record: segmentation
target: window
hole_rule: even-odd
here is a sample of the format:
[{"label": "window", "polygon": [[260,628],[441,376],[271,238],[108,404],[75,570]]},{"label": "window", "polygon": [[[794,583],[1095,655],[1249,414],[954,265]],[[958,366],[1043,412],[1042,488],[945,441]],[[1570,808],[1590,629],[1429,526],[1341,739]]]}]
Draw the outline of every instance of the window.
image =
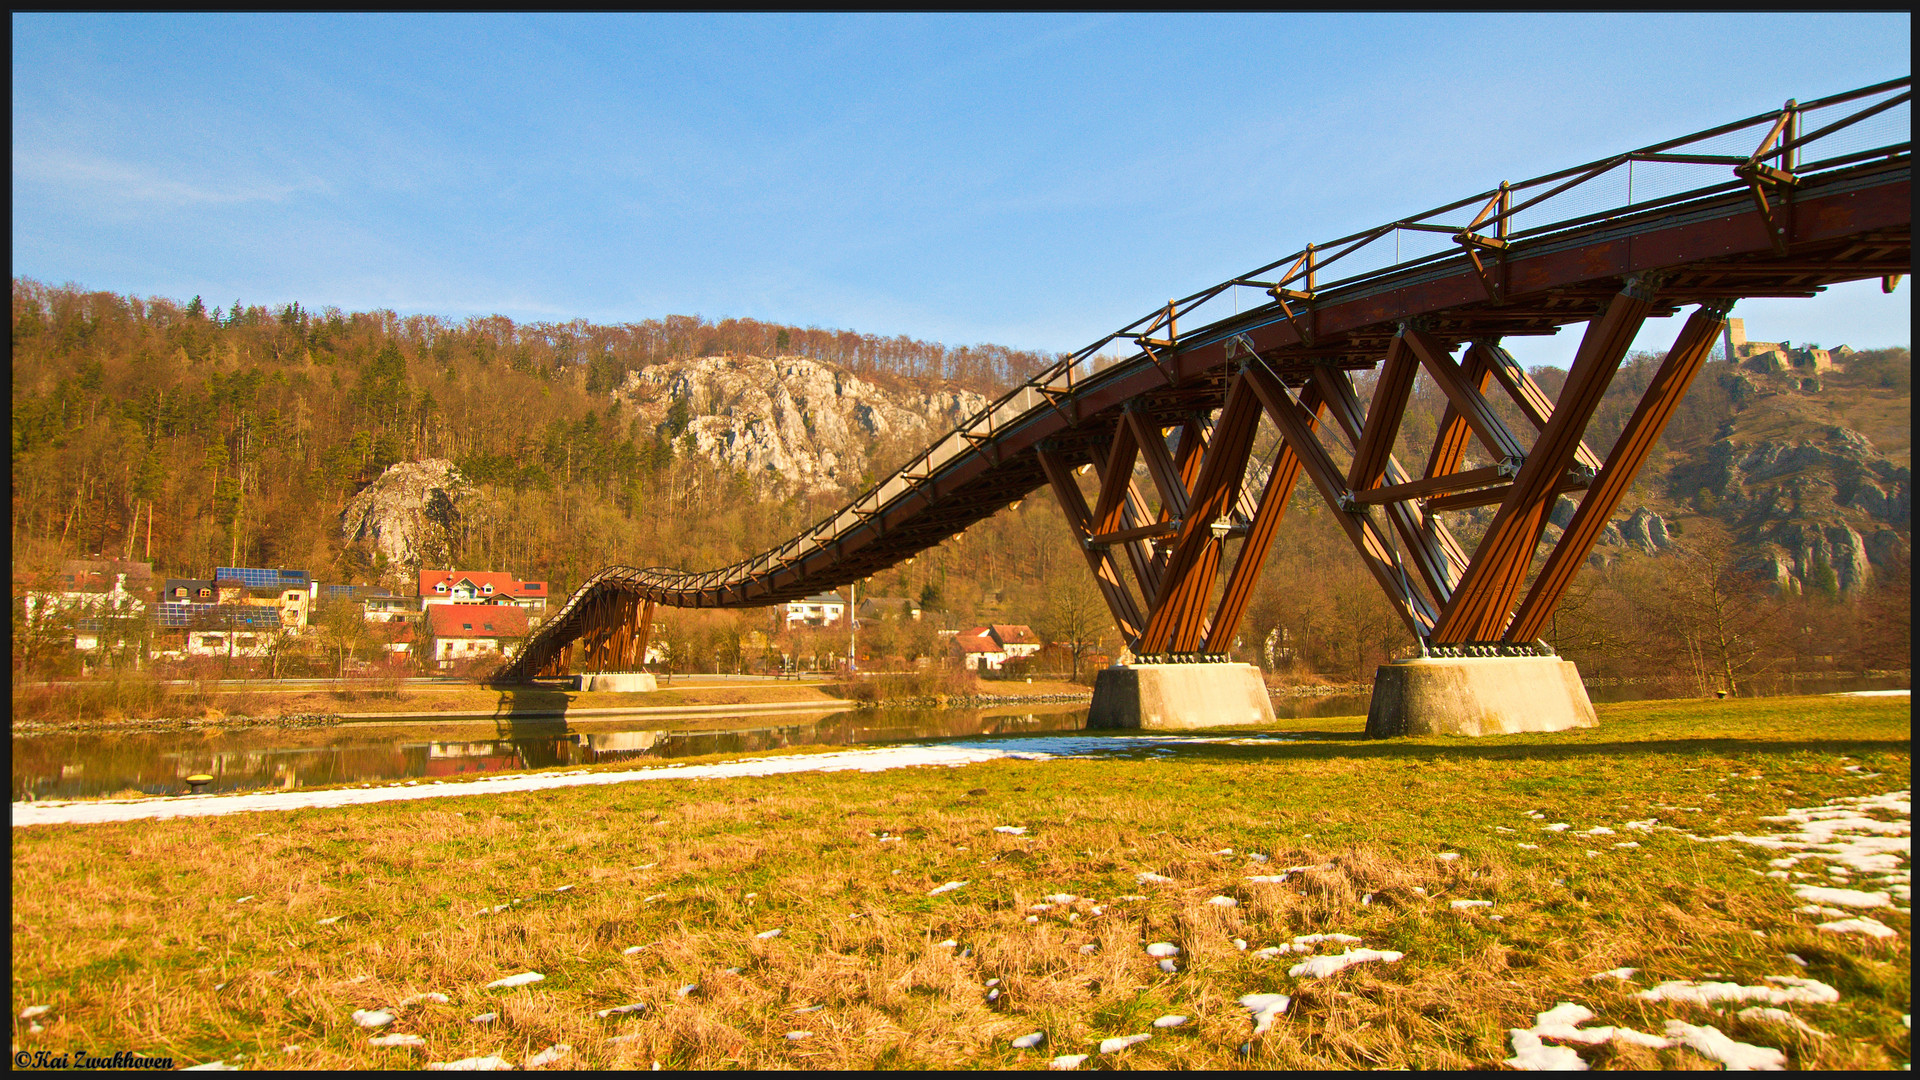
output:
[{"label": "window", "polygon": [[447,586],[444,582],[435,584],[435,592],[443,594],[447,592]]},{"label": "window", "polygon": [[485,584],[482,589],[483,593],[490,594],[493,592],[493,586],[490,584]]},{"label": "window", "polygon": [[473,629],[473,625],[470,623],[462,623],[462,629],[465,630],[470,631]]}]

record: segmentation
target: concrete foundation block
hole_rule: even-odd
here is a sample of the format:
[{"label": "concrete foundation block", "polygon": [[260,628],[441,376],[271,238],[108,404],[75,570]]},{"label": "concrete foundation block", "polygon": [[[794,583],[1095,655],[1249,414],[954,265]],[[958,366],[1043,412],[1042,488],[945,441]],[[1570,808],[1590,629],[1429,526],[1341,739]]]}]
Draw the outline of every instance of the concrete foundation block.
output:
[{"label": "concrete foundation block", "polygon": [[1598,725],[1596,714],[1574,663],[1550,656],[1419,659],[1389,663],[1378,668],[1366,729],[1368,738],[1446,734],[1471,736],[1528,732],[1547,732]]},{"label": "concrete foundation block", "polygon": [[1089,728],[1163,730],[1183,730],[1215,726],[1272,723],[1275,717],[1261,672],[1251,665],[1232,663],[1204,664],[1152,664],[1116,665],[1098,672],[1088,720]]},{"label": "concrete foundation block", "polygon": [[576,689],[582,691],[615,692],[650,692],[658,689],[656,677],[651,673],[582,673],[574,676]]}]

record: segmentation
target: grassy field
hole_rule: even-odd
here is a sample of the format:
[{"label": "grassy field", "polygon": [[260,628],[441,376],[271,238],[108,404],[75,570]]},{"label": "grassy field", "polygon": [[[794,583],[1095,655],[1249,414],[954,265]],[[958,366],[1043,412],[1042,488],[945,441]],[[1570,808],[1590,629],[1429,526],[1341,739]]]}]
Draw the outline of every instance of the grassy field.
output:
[{"label": "grassy field", "polygon": [[[1903,908],[1866,911],[1898,932],[1885,940],[1818,930],[1785,879],[1765,877],[1776,849],[1688,838],[1781,832],[1761,817],[1909,786],[1908,701],[1803,698],[1601,706],[1600,729],[1550,735],[1364,742],[1359,719],[1285,721],[1271,738],[1189,743],[1173,751],[888,772],[655,783],[129,825],[16,829],[13,840],[13,1011],[46,1004],[38,1034],[16,1022],[14,1049],[78,1047],[269,1067],[405,1067],[494,1054],[517,1064],[557,1043],[572,1048],[562,1065],[622,1067],[1042,1067],[1055,1056],[1089,1054],[1084,1067],[1491,1068],[1514,1053],[1507,1034],[1563,1000],[1588,1006],[1606,1023],[1657,1033],[1673,1018],[1786,1052],[1790,1068],[1886,1068],[1909,1060],[1909,917]],[[1837,1003],[1788,1006],[1821,1035],[1635,993],[1670,978],[1758,985],[1777,975],[1813,977],[1839,990]],[[1288,975],[1300,956],[1263,959],[1257,951],[1316,933],[1343,933],[1405,956],[1316,979]],[[1692,1051],[1612,1044],[1580,1051],[1596,1067],[1714,1067]],[[398,1017],[380,1032],[419,1036],[421,1048],[373,1047],[354,1010],[388,1010]],[[1239,997],[1289,993],[1293,1004],[1258,1036]],[[1179,946],[1170,973],[1144,951],[1149,942]],[[1139,1033],[1153,1039],[1102,1055],[1100,1040]],[[496,990],[488,982],[530,970],[544,981]],[[1589,977],[1624,965],[1641,969],[1630,981]],[[1795,868],[1826,885],[1826,867],[1813,859]],[[1278,885],[1247,880],[1305,866]],[[1034,1031],[1046,1036],[1035,1050],[1009,1044]],[[1183,1027],[1152,1028],[1167,1013],[1191,1018]]]}]

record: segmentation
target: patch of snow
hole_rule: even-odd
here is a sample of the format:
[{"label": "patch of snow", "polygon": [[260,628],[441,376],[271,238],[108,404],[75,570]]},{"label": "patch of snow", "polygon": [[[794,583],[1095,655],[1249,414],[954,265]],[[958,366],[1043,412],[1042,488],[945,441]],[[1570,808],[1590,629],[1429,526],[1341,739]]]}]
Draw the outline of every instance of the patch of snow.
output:
[{"label": "patch of snow", "polygon": [[1011,1046],[1016,1049],[1030,1049],[1042,1045],[1045,1040],[1044,1032],[1036,1031],[1011,1040]]},{"label": "patch of snow", "polygon": [[469,1018],[469,1023],[482,1024],[491,1024],[498,1020],[498,1012],[485,1012]]},{"label": "patch of snow", "polygon": [[1571,1048],[1546,1045],[1536,1033],[1529,1029],[1509,1029],[1514,1056],[1505,1060],[1505,1064],[1517,1070],[1536,1071],[1588,1071],[1589,1065]]},{"label": "patch of snow", "polygon": [[928,892],[927,896],[934,896],[956,890],[970,883],[962,879],[961,881],[951,881],[936,887]]},{"label": "patch of snow", "polygon": [[1648,1001],[1678,1001],[1707,1007],[1719,1002],[1738,1002],[1756,1000],[1775,1005],[1794,1003],[1824,1004],[1839,1001],[1838,989],[1817,980],[1786,976],[1768,976],[1767,980],[1776,986],[1745,986],[1729,982],[1697,982],[1682,980],[1664,982],[1651,989],[1635,993],[1634,997]]},{"label": "patch of snow", "polygon": [[436,1071],[510,1071],[515,1067],[503,1058],[491,1056],[465,1058],[449,1062],[435,1062],[427,1064],[426,1069]]},{"label": "patch of snow", "polygon": [[393,1022],[395,1018],[394,1014],[383,1010],[355,1010],[351,1015],[355,1024],[363,1028],[376,1028],[385,1026]]},{"label": "patch of snow", "polygon": [[1159,969],[1166,973],[1172,974],[1178,970],[1175,961],[1170,958],[1158,960],[1158,965]]},{"label": "patch of snow", "polygon": [[425,1046],[425,1040],[419,1035],[403,1033],[388,1034],[369,1038],[369,1045],[384,1048],[413,1048]]},{"label": "patch of snow", "polygon": [[1053,904],[1072,904],[1080,898],[1072,894],[1057,893],[1045,895],[1042,899]]},{"label": "patch of snow", "polygon": [[1457,910],[1462,910],[1486,907],[1492,906],[1492,901],[1486,900],[1464,899],[1450,900],[1450,908]]},{"label": "patch of snow", "polygon": [[621,951],[623,955],[636,955],[643,951],[644,946],[629,946]]},{"label": "patch of snow", "polygon": [[1154,1028],[1166,1029],[1184,1026],[1190,1022],[1190,1018],[1184,1015],[1170,1014],[1156,1018],[1152,1023]]},{"label": "patch of snow", "polygon": [[1147,945],[1145,951],[1151,957],[1162,958],[1176,956],[1180,951],[1179,947],[1170,943],[1160,942]]},{"label": "patch of snow", "polygon": [[1548,825],[1543,827],[1543,831],[1556,832],[1564,832],[1571,828],[1571,824],[1562,822]]},{"label": "patch of snow", "polygon": [[447,1004],[451,1002],[447,995],[436,992],[428,992],[409,996],[398,1003],[402,1008],[425,1002],[437,1004]]},{"label": "patch of snow", "polygon": [[46,1005],[35,1005],[24,1008],[20,1014],[20,1019],[25,1020],[30,1020],[46,1014],[50,1011],[50,1006]]},{"label": "patch of snow", "polygon": [[1827,1033],[1813,1027],[1786,1010],[1771,1007],[1751,1006],[1735,1013],[1739,1018],[1758,1023],[1769,1023],[1790,1027],[1809,1035],[1822,1038],[1829,1037]]},{"label": "patch of snow", "polygon": [[769,930],[760,932],[754,935],[757,940],[770,940],[779,936],[783,933],[783,928],[775,928]]},{"label": "patch of snow", "polygon": [[1350,949],[1337,956],[1327,955],[1315,956],[1289,969],[1289,976],[1296,978],[1327,978],[1355,964],[1367,962],[1393,963],[1403,958],[1404,953],[1388,950],[1360,949],[1354,950]]},{"label": "patch of snow", "polygon": [[1144,884],[1149,883],[1155,884],[1170,883],[1175,879],[1151,872],[1143,872],[1136,875],[1137,881]]},{"label": "patch of snow", "polygon": [[1051,1060],[1048,1066],[1049,1070],[1056,1071],[1069,1071],[1077,1069],[1084,1063],[1089,1055],[1062,1055]]},{"label": "patch of snow", "polygon": [[1868,908],[1891,907],[1891,898],[1887,892],[1866,892],[1858,890],[1802,885],[1795,885],[1794,892],[1802,899],[1821,904],[1832,904],[1856,908]]},{"label": "patch of snow", "polygon": [[1356,944],[1362,941],[1362,937],[1338,933],[1323,933],[1297,936],[1292,940],[1296,946],[1309,946],[1327,942],[1339,944]]},{"label": "patch of snow", "polygon": [[1442,852],[1435,854],[1434,858],[1438,860],[1450,862],[1455,861],[1461,858],[1460,852]]},{"label": "patch of snow", "polygon": [[522,986],[543,981],[545,977],[543,974],[529,971],[503,978],[487,984],[486,988],[506,988]]},{"label": "patch of snow", "polygon": [[1214,906],[1226,908],[1237,907],[1238,903],[1237,899],[1228,896],[1220,895],[1216,895],[1208,900],[1207,904]]},{"label": "patch of snow", "polygon": [[1153,1038],[1151,1033],[1138,1034],[1104,1039],[1099,1045],[1099,1053],[1104,1054],[1116,1053]]},{"label": "patch of snow", "polygon": [[1897,932],[1874,918],[1865,916],[1817,924],[1820,930],[1836,933],[1857,933],[1876,938],[1891,938],[1897,936]]},{"label": "patch of snow", "polygon": [[1692,1049],[1704,1056],[1723,1063],[1730,1070],[1750,1070],[1779,1071],[1785,1069],[1787,1056],[1779,1050],[1737,1042],[1711,1026],[1696,1026],[1677,1020],[1667,1020],[1666,1025],[1667,1036],[1675,1043]]},{"label": "patch of snow", "polygon": [[999,833],[1015,836],[1024,836],[1027,834],[1029,827],[1025,826],[1002,825],[994,827],[993,831]]},{"label": "patch of snow", "polygon": [[1249,882],[1259,884],[1277,884],[1284,883],[1288,878],[1284,873],[1279,875],[1272,875],[1250,876],[1245,879]]},{"label": "patch of snow", "polygon": [[796,1030],[786,1033],[785,1038],[790,1041],[800,1041],[812,1037],[812,1031]]},{"label": "patch of snow", "polygon": [[635,1002],[627,1005],[596,1011],[595,1017],[603,1019],[611,1016],[636,1013],[644,1011],[648,1006],[643,1002]]},{"label": "patch of snow", "polygon": [[1254,1030],[1255,1034],[1263,1033],[1269,1029],[1276,1018],[1284,1013],[1290,1002],[1289,996],[1284,994],[1269,993],[1244,995],[1238,999],[1238,1003],[1249,1010],[1255,1025]]},{"label": "patch of snow", "polygon": [[1640,969],[1633,967],[1621,967],[1596,973],[1588,977],[1588,981],[1597,981],[1604,978],[1612,978],[1623,981],[1627,981],[1637,974]]}]

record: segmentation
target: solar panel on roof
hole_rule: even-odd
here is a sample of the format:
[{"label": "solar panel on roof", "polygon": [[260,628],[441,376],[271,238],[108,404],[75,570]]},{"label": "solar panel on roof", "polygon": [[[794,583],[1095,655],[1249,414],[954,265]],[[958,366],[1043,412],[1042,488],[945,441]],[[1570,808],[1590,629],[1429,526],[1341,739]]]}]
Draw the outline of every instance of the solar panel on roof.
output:
[{"label": "solar panel on roof", "polygon": [[215,577],[220,580],[237,580],[251,588],[278,588],[291,585],[305,587],[308,580],[305,570],[292,570],[246,567],[217,567]]}]

